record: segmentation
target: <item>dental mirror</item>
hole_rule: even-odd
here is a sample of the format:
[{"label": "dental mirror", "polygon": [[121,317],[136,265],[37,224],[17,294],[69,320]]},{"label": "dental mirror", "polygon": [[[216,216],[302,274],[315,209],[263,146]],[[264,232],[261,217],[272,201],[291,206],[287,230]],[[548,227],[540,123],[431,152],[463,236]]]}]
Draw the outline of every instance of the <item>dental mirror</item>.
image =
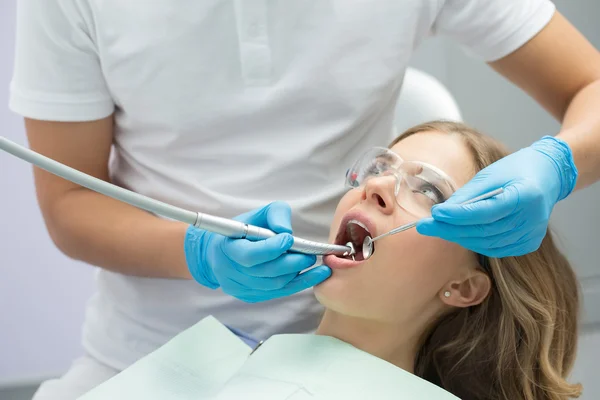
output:
[{"label": "dental mirror", "polygon": [[[412,228],[416,226],[418,221],[416,221],[411,223],[400,226],[389,231],[374,238],[369,237],[371,236],[366,236],[363,242],[362,248],[362,252],[364,260],[368,259],[373,255],[374,251],[374,242],[384,237],[392,235]],[[464,205],[487,199],[502,193],[504,188],[498,188],[498,189],[491,191],[464,202],[460,203],[460,205]]]}]

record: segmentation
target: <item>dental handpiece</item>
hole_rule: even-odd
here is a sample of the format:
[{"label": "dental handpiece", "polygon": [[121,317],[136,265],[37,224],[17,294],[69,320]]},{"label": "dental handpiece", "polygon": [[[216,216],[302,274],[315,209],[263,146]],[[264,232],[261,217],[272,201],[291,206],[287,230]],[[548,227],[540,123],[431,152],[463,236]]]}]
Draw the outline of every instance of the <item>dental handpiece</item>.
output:
[{"label": "dental handpiece", "polygon": [[[198,228],[235,239],[245,239],[255,241],[271,238],[277,234],[271,230],[229,219],[198,212],[194,212],[159,201],[112,184],[89,175],[51,159],[0,136],[0,149],[56,175],[94,191],[153,213],[175,220],[192,225]],[[298,253],[313,255],[333,255],[346,256],[355,253],[352,247],[311,241],[294,236],[290,251]]]}]

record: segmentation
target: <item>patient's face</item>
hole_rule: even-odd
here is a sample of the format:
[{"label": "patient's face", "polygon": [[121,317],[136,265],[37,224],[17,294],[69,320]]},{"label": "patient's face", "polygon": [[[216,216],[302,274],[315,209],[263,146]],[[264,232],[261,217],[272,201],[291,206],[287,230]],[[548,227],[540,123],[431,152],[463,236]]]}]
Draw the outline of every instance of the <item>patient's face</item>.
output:
[{"label": "patient's face", "polygon": [[[371,258],[348,268],[334,268],[334,262],[328,262],[332,268],[332,276],[314,289],[319,301],[327,308],[346,315],[397,324],[402,324],[437,312],[443,305],[439,299],[449,281],[461,275],[466,269],[476,266],[476,258],[474,254],[456,244],[436,238],[420,236],[414,228],[379,240],[375,244],[375,252]],[[330,232],[329,241],[334,244],[340,230],[340,224],[347,212],[359,212],[362,218],[370,221],[376,232],[370,231],[374,236],[388,231],[393,228],[417,219],[396,203],[392,184],[385,178],[372,178],[361,188],[352,189],[342,198],[336,210]],[[468,182],[475,173],[471,155],[459,136],[433,132],[424,132],[412,135],[396,144],[391,150],[407,161],[419,161],[435,166],[451,177],[458,188]]]}]

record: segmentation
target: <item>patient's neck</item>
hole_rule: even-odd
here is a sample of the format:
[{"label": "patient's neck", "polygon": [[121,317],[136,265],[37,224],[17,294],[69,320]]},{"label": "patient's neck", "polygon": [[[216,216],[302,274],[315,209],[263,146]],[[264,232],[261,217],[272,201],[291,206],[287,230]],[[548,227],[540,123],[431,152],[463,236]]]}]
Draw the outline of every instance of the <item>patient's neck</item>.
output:
[{"label": "patient's neck", "polygon": [[414,374],[414,364],[419,342],[419,327],[413,326],[404,326],[382,323],[375,321],[351,317],[327,309],[319,326],[316,333],[318,335],[332,336],[350,344],[357,348],[393,364],[409,372]]}]

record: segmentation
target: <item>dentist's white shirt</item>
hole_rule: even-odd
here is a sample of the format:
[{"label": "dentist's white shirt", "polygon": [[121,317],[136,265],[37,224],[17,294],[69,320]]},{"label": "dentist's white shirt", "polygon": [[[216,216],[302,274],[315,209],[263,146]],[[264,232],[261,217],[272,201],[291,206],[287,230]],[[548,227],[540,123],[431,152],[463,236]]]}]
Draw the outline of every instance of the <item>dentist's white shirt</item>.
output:
[{"label": "dentist's white shirt", "polygon": [[[556,8],[547,0],[53,0],[19,0],[15,74],[11,87],[10,107],[15,112],[34,119],[60,121],[90,121],[115,113],[116,128],[111,177],[115,183],[154,198],[190,209],[230,217],[279,199],[292,204],[294,233],[309,239],[326,241],[333,210],[343,192],[342,181],[347,167],[366,146],[387,145],[393,125],[394,107],[411,53],[428,36],[439,33],[452,37],[486,62],[500,58],[522,46],[548,23]],[[88,354],[118,371],[165,343],[170,338],[211,313],[221,321],[258,337],[266,337],[274,333],[310,331],[316,327],[321,309],[310,290],[288,298],[260,304],[246,304],[190,281],[137,278],[99,269],[96,291],[87,308],[82,340]]]}]

